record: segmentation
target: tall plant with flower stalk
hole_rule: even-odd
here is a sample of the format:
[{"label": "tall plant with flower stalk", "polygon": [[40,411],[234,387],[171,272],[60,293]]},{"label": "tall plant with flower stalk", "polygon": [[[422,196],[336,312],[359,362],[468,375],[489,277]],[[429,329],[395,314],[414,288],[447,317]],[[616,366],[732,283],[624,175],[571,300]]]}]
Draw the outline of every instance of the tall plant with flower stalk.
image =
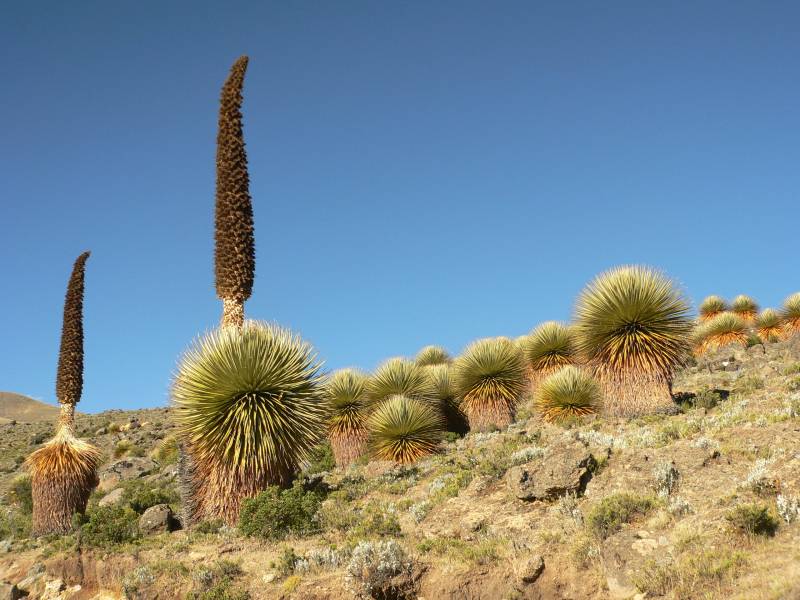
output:
[{"label": "tall plant with flower stalk", "polygon": [[675,368],[682,364],[689,350],[692,327],[688,303],[670,279],[652,268],[640,266],[622,266],[603,273],[594,279],[579,296],[575,311],[575,337],[578,350],[604,390],[604,411],[612,415],[629,417],[672,410],[674,406],[671,393],[671,385]]},{"label": "tall plant with flower stalk", "polygon": [[733,345],[739,345],[744,347],[747,343],[750,332],[747,324],[743,318],[732,312],[722,313],[698,326],[693,332],[692,341],[695,354],[702,355],[708,352],[718,350]]},{"label": "tall plant with flower stalk", "polygon": [[783,321],[778,311],[771,308],[766,308],[759,313],[755,321],[755,328],[758,335],[764,342],[775,342],[780,340],[783,336],[785,331]]},{"label": "tall plant with flower stalk", "polygon": [[786,337],[800,334],[800,292],[796,292],[785,299],[780,313],[783,323]]},{"label": "tall plant with flower stalk", "polygon": [[721,313],[728,311],[730,308],[725,300],[721,297],[717,295],[710,295],[703,300],[699,308],[699,320],[702,322],[706,321]]},{"label": "tall plant with flower stalk", "polygon": [[522,350],[526,363],[532,390],[545,378],[562,368],[566,366],[575,364],[578,360],[573,333],[569,326],[554,321],[550,321],[541,324],[525,337],[521,345]]},{"label": "tall plant with flower stalk", "polygon": [[746,323],[750,324],[754,323],[758,313],[759,308],[757,303],[749,296],[743,294],[738,296],[731,302],[731,312],[743,319]]},{"label": "tall plant with flower stalk", "polygon": [[518,345],[508,338],[501,337],[478,340],[472,343],[454,363],[453,368],[454,386],[460,401],[461,410],[466,414],[471,430],[484,431],[495,428],[504,428],[513,422],[517,402],[526,388],[525,363]]},{"label": "tall plant with flower stalk", "polygon": [[243,55],[234,64],[222,89],[218,125],[216,164],[215,242],[215,273],[217,294],[223,303],[222,326],[242,327],[244,320],[244,302],[251,296],[255,271],[255,250],[253,212],[249,188],[249,178],[242,123],[241,107],[243,99],[242,92],[248,57]]},{"label": "tall plant with flower stalk", "polygon": [[328,413],[322,398],[321,364],[311,346],[290,331],[268,323],[244,320],[244,303],[252,291],[255,263],[252,210],[241,120],[242,87],[248,59],[243,56],[235,62],[222,89],[217,150],[217,167],[215,272],[217,293],[224,303],[221,327],[199,338],[182,357],[171,389],[181,444],[181,484],[187,522],[219,519],[235,525],[243,500],[254,496],[270,485],[287,485],[325,434]]},{"label": "tall plant with flower stalk", "polygon": [[368,378],[364,373],[354,369],[343,369],[333,373],[324,386],[324,395],[329,413],[328,434],[337,467],[343,467],[353,462],[363,455],[367,448],[369,433],[367,428],[368,406],[367,386]]},{"label": "tall plant with flower stalk", "polygon": [[72,527],[73,513],[83,513],[92,490],[98,483],[96,471],[101,459],[100,450],[87,442],[76,437],[74,430],[74,418],[75,408],[81,397],[83,386],[84,339],[83,330],[83,308],[85,265],[90,253],[86,252],[78,257],[74,264],[65,299],[60,349],[56,382],[56,394],[61,408],[54,437],[28,457],[26,465],[31,475],[33,510],[33,535],[67,533]]}]

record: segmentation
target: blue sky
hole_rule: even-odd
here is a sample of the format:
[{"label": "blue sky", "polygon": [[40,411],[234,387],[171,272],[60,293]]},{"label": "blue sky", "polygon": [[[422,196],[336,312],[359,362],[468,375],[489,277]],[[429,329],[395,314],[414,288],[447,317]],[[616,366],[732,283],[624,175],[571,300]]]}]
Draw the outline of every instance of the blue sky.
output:
[{"label": "blue sky", "polygon": [[295,328],[312,342],[329,369],[352,365],[372,370],[381,360],[436,342],[456,353],[476,337],[523,334],[544,319],[569,319],[576,294],[596,273],[625,262],[659,266],[682,284],[695,303],[710,293],[751,293],[766,307],[800,288],[797,231],[800,179],[800,80],[797,76],[799,4],[790,2],[605,3],[589,2],[83,2],[9,3],[0,22],[0,222],[4,225],[0,255],[0,388],[53,401],[63,295],[73,259],[86,248],[94,252],[87,266],[84,411],[164,405],[177,358],[194,336],[218,323],[220,306],[213,289],[214,148],[219,88],[238,55],[250,55],[244,109],[257,237],[256,283],[247,314]]}]

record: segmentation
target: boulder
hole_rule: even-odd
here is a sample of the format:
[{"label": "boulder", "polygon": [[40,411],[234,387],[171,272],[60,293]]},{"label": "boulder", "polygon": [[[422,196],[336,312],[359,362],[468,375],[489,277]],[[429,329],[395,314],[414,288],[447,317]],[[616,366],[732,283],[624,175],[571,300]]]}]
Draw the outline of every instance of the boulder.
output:
[{"label": "boulder", "polygon": [[147,509],[140,518],[139,523],[139,529],[142,534],[147,535],[152,535],[174,531],[179,529],[179,524],[168,504],[158,504]]},{"label": "boulder", "polygon": [[506,476],[506,483],[516,497],[522,501],[553,500],[570,493],[578,495],[582,494],[597,464],[595,458],[582,443],[572,443],[552,448],[546,461],[533,461],[510,469]]},{"label": "boulder", "polygon": [[520,580],[522,584],[530,584],[535,582],[539,578],[545,567],[545,563],[543,557],[537,554],[525,561],[520,569],[519,574]]},{"label": "boulder", "polygon": [[0,600],[18,600],[27,596],[28,594],[20,589],[15,585],[8,583],[0,582]]},{"label": "boulder", "polygon": [[110,492],[98,501],[98,506],[112,506],[120,503],[124,495],[124,490],[121,488],[116,488]]}]

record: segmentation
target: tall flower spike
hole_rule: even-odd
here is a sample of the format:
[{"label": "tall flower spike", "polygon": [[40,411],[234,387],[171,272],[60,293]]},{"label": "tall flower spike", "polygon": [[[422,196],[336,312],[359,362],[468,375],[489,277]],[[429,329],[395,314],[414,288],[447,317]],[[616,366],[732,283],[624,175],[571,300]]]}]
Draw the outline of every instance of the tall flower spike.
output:
[{"label": "tall flower spike", "polygon": [[73,425],[75,406],[81,398],[83,379],[83,304],[85,264],[90,252],[85,252],[76,259],[68,285],[65,301],[60,350],[56,382],[56,393],[61,406],[61,410],[55,436],[26,459],[26,466],[31,475],[32,517],[32,531],[34,535],[65,533],[71,531],[73,514],[84,512],[91,491],[98,484],[96,472],[102,456],[98,448],[75,437]]},{"label": "tall flower spike", "polygon": [[234,64],[221,92],[216,160],[215,255],[215,274],[217,295],[223,302],[222,326],[242,326],[244,318],[244,302],[250,297],[253,285],[255,265],[255,250],[253,212],[249,189],[249,179],[241,115],[242,92],[248,57],[243,55]]},{"label": "tall flower spike", "polygon": [[83,378],[83,361],[84,357],[83,342],[83,305],[85,270],[85,263],[90,255],[88,251],[83,253],[76,259],[68,284],[65,300],[63,315],[61,339],[56,381],[56,394],[58,401],[62,404],[76,405],[82,395]]}]

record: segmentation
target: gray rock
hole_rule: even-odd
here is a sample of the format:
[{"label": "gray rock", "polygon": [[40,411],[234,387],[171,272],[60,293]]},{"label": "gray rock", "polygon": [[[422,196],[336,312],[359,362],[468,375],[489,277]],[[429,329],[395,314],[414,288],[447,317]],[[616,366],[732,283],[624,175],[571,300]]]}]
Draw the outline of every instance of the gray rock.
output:
[{"label": "gray rock", "polygon": [[112,506],[120,503],[124,495],[124,489],[120,488],[116,488],[110,492],[98,501],[98,506]]},{"label": "gray rock", "polygon": [[573,443],[552,448],[546,461],[535,461],[511,468],[506,476],[506,483],[517,498],[525,501],[552,500],[570,493],[578,495],[582,494],[597,464],[595,458],[583,444]]},{"label": "gray rock", "polygon": [[9,540],[4,540],[0,541],[0,553],[7,553],[11,551],[12,545],[11,541]]},{"label": "gray rock", "polygon": [[519,574],[521,582],[524,584],[530,584],[535,582],[539,578],[545,567],[545,563],[543,557],[537,554],[532,557],[525,562],[522,567]]},{"label": "gray rock", "polygon": [[139,528],[140,532],[146,535],[152,535],[174,531],[179,528],[179,524],[168,504],[160,504],[149,508],[141,515],[139,522]]},{"label": "gray rock", "polygon": [[0,600],[18,600],[27,596],[27,593],[19,589],[16,585],[4,582],[0,582]]},{"label": "gray rock", "polygon": [[101,427],[95,431],[95,435],[99,436],[104,435],[105,435],[109,432],[108,431],[107,427]]},{"label": "gray rock", "polygon": [[143,457],[134,457],[120,460],[106,467],[101,471],[99,487],[102,491],[108,491],[116,487],[119,482],[134,479],[141,478],[158,470],[158,466],[156,462],[149,458]]}]

